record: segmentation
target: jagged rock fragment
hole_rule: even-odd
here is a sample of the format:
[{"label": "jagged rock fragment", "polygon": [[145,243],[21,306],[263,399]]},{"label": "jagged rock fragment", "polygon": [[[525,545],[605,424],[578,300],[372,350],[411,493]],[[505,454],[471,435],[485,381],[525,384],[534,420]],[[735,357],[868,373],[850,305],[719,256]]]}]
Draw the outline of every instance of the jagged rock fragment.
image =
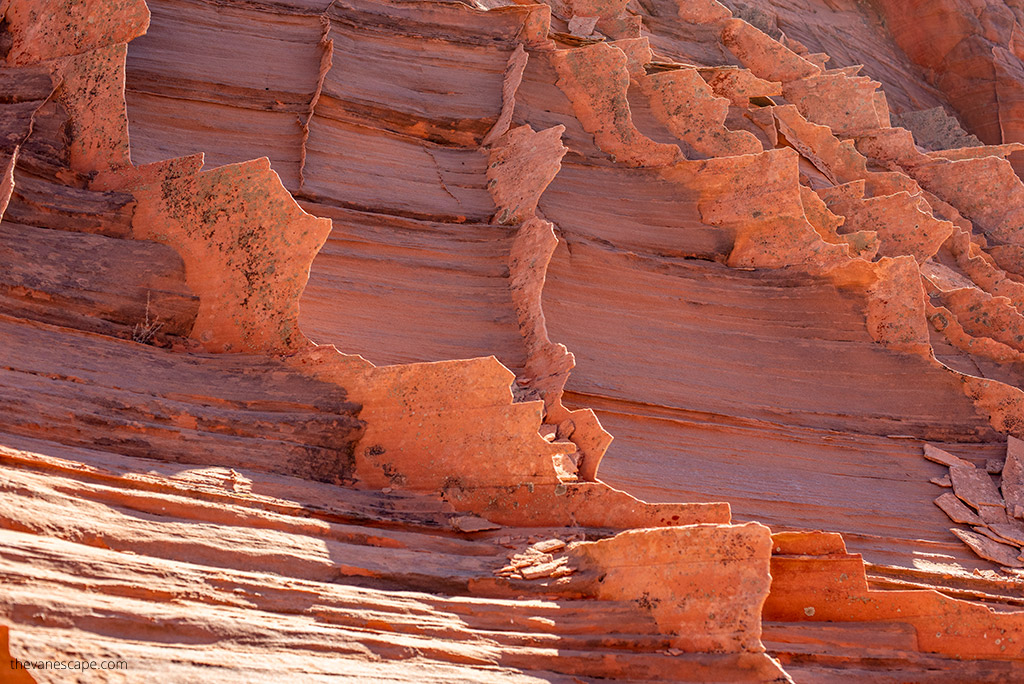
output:
[{"label": "jagged rock fragment", "polygon": [[1019,546],[1024,546],[1024,523],[1014,520],[1004,523],[990,523],[986,526],[1005,541],[1011,542]]},{"label": "jagged rock fragment", "polygon": [[1000,543],[984,535],[958,528],[951,528],[951,532],[959,538],[981,557],[1011,568],[1024,568],[1024,563],[1017,559],[1021,550],[1009,545]]},{"label": "jagged rock fragment", "polygon": [[566,93],[583,128],[593,135],[599,148],[616,161],[633,167],[669,165],[681,157],[680,149],[673,145],[658,143],[641,133],[632,121],[627,94],[629,84],[628,61],[623,51],[603,43],[597,43],[586,47],[555,51],[549,56],[559,76],[558,85]]},{"label": "jagged rock fragment", "polygon": [[983,520],[960,501],[954,494],[948,492],[935,499],[935,504],[947,514],[951,520],[958,523],[974,525],[980,525],[985,524]]},{"label": "jagged rock fragment", "polygon": [[531,549],[541,553],[551,553],[565,548],[566,544],[563,540],[557,539],[550,539],[532,544]]},{"label": "jagged rock fragment", "polygon": [[488,187],[498,211],[495,217],[496,222],[503,225],[512,225],[520,223],[534,215],[540,197],[558,172],[562,158],[568,150],[562,145],[561,137],[565,127],[558,126],[538,132],[527,126],[520,126],[496,139],[488,155],[488,167],[487,171]]},{"label": "jagged rock fragment", "polygon": [[459,516],[452,519],[452,525],[456,530],[466,533],[473,533],[501,529],[502,525],[498,525],[478,516]]},{"label": "jagged rock fragment", "polygon": [[924,446],[924,455],[927,459],[949,467],[955,466],[970,467],[974,467],[970,463],[932,445],[926,443]]},{"label": "jagged rock fragment", "polygon": [[984,471],[976,468],[972,465],[968,466],[953,464],[950,468],[950,476],[956,496],[978,510],[981,506],[1003,506],[1003,501],[998,490],[989,475]]}]

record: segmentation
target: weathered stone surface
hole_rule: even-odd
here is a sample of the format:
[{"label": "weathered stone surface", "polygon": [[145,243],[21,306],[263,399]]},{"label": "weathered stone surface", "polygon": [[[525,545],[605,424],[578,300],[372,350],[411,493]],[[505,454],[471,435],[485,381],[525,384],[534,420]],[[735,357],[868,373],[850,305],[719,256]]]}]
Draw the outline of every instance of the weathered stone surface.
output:
[{"label": "weathered stone surface", "polygon": [[971,464],[930,444],[924,444],[924,454],[925,458],[948,467],[957,466],[971,466]]},{"label": "weathered stone surface", "polygon": [[[968,601],[953,599],[938,592],[925,590],[879,591],[869,588],[862,560],[855,554],[832,553],[812,555],[775,554],[771,560],[772,588],[765,606],[764,617],[770,620],[805,620],[829,622],[855,622],[863,620],[900,622],[914,626],[920,651],[931,653],[978,657],[988,656],[1015,658],[1024,650],[1024,616],[1019,612],[1011,613],[1003,626],[996,628],[997,614],[987,607]],[[999,545],[985,537],[966,530],[953,530],[983,548]],[[988,632],[998,628],[1000,643],[996,645]],[[1007,545],[999,557],[1009,561]]]},{"label": "weathered stone surface", "polygon": [[1017,568],[1024,567],[1024,562],[1018,560],[1020,548],[1001,543],[985,535],[957,528],[950,530],[980,556],[1006,567]]},{"label": "weathered stone surface", "polygon": [[625,52],[601,43],[585,47],[552,52],[550,58],[559,76],[558,84],[568,97],[583,128],[594,136],[597,146],[614,160],[633,167],[666,166],[681,157],[681,151],[673,145],[655,142],[638,130],[632,121],[627,94],[629,79]]},{"label": "weathered stone surface", "polygon": [[725,125],[730,103],[724,98],[715,96],[712,89],[701,77],[696,69],[682,69],[647,75],[640,78],[641,88],[649,100],[652,110],[657,118],[671,133],[694,149],[697,153],[707,156],[728,156],[759,153],[764,150],[754,135],[746,131],[731,131]]},{"label": "weathered stone surface", "polygon": [[878,5],[894,38],[913,61],[933,74],[934,82],[949,100],[968,130],[984,143],[1021,142],[1020,106],[1022,65],[1019,47],[1022,19],[1021,8],[1014,2],[966,2],[962,0],[945,0],[934,2],[883,0]]},{"label": "weathered stone surface", "polygon": [[9,64],[21,66],[68,56],[83,54],[96,49],[127,42],[145,33],[149,23],[150,13],[144,0],[87,0],[81,3],[70,0],[10,0],[3,5],[4,16],[11,45],[5,56]]},{"label": "weathered stone surface", "polygon": [[185,285],[184,266],[176,252],[170,247],[150,242],[121,240],[104,236],[33,227],[0,222],[0,261],[8,265],[0,274],[0,309],[3,313],[123,337],[130,337],[138,326],[150,325],[154,334],[186,337],[193,328],[199,301]]},{"label": "weathered stone surface", "polygon": [[[674,645],[687,651],[740,651],[760,652],[760,615],[762,605],[768,593],[769,578],[767,574],[772,545],[769,529],[754,523],[741,526],[690,526],[673,529],[630,531],[607,540],[577,545],[570,550],[570,560],[580,568],[573,580],[609,600],[640,596],[639,604],[650,612],[661,627],[675,636]],[[704,576],[707,568],[717,566],[724,571],[716,588],[711,590]]]},{"label": "weathered stone surface", "polygon": [[954,493],[961,499],[976,509],[980,509],[983,506],[1002,506],[1002,498],[991,478],[985,471],[971,466],[952,465],[950,469],[950,474],[953,485]]},{"label": "weathered stone surface", "polygon": [[848,203],[836,203],[829,206],[831,211],[846,218],[842,228],[844,233],[871,231],[877,236],[879,243],[877,254],[892,257],[910,254],[921,264],[936,254],[942,244],[952,235],[954,228],[953,223],[936,219],[926,201],[919,196],[912,196],[905,191],[891,195],[875,197]]},{"label": "weathered stone surface", "polygon": [[936,505],[946,513],[953,522],[974,525],[979,525],[983,524],[982,519],[965,505],[954,495],[950,493],[945,493],[935,500]]},{"label": "weathered stone surface", "polygon": [[185,262],[186,278],[192,291],[199,295],[200,307],[191,335],[210,351],[252,351],[275,352],[294,350],[307,343],[298,328],[298,304],[308,276],[309,265],[330,232],[330,221],[309,215],[299,207],[283,187],[265,159],[169,179],[133,190],[138,203],[132,225],[133,238],[156,241],[176,248]]},{"label": "weathered stone surface", "polygon": [[70,126],[69,159],[71,170],[86,174],[123,170],[131,166],[128,136],[128,122],[123,90],[125,61],[128,45],[121,43],[102,48],[68,58],[61,68],[62,81],[59,94],[68,113]]},{"label": "weathered stone surface", "polygon": [[555,127],[539,132],[534,131],[528,126],[516,127],[496,140],[488,156],[488,186],[498,212],[495,218],[496,222],[503,225],[517,224],[534,215],[541,195],[559,171],[562,157],[568,150],[560,143],[564,127]]},{"label": "weathered stone surface", "polygon": [[986,526],[1004,540],[1014,543],[1018,546],[1024,546],[1024,525],[1018,521],[1010,521],[1006,523],[991,523]]},{"label": "weathered stone surface", "polygon": [[1024,467],[1024,444],[1020,439],[1011,436],[1008,441],[1006,460],[1002,472],[1001,489],[1005,504],[1009,513],[1014,517],[1024,519]]},{"label": "weathered stone surface", "polygon": [[1006,435],[1023,436],[1024,187],[1012,171],[1015,144],[920,150],[909,130],[891,127],[919,110],[955,111],[952,94],[992,64],[1001,129],[1015,131],[1018,15],[995,4],[939,3],[965,12],[932,48],[963,81],[916,71],[922,55],[897,49],[920,27],[881,27],[892,3],[551,0],[550,5],[352,0],[342,3],[151,0],[152,19],[142,2],[4,2],[1,151],[0,297],[0,631],[12,658],[126,658],[141,679],[228,681],[313,677],[434,681],[783,681],[806,678],[1011,680],[1022,646],[1016,442],[1012,437],[999,491],[983,465],[1002,461]]},{"label": "weathered stone surface", "polygon": [[963,130],[955,117],[951,116],[941,107],[934,107],[929,109],[907,112],[900,117],[900,122],[913,133],[915,141],[921,146],[930,150],[942,150],[955,151],[962,148],[972,148],[984,145],[977,137],[967,133]]}]

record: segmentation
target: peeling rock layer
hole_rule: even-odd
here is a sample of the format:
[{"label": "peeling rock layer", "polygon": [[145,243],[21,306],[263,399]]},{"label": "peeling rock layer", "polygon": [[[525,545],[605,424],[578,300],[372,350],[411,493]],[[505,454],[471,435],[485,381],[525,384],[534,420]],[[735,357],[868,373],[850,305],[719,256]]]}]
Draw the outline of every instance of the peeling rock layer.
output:
[{"label": "peeling rock layer", "polygon": [[[915,681],[929,671],[971,681],[1011,681],[1024,653],[1022,501],[1024,302],[1024,188],[1007,159],[1019,146],[944,146],[943,119],[912,112],[958,103],[951,79],[934,88],[919,80],[905,34],[870,29],[878,82],[802,43],[837,41],[814,22],[788,37],[786,12],[741,2],[559,2],[519,5],[356,0],[323,8],[298,0],[269,4],[176,0],[31,3],[5,2],[4,166],[0,293],[0,476],[2,480],[0,630],[7,678],[53,682],[54,672],[9,670],[11,659],[125,659],[133,676],[234,681],[300,676],[472,681],[780,681],[863,675]],[[846,23],[896,10],[828,5]],[[857,53],[839,40],[842,62]]]}]

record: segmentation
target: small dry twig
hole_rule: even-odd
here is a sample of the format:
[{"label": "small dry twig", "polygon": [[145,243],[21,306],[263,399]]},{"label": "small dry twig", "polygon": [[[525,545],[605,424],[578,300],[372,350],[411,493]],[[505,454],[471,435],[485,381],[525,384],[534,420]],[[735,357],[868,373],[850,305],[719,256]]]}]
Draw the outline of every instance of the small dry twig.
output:
[{"label": "small dry twig", "polygon": [[132,340],[138,343],[145,344],[150,344],[156,335],[162,328],[165,324],[157,317],[150,318],[150,308],[151,304],[149,291],[147,291],[147,301],[144,322],[136,323],[133,328],[132,335]]}]

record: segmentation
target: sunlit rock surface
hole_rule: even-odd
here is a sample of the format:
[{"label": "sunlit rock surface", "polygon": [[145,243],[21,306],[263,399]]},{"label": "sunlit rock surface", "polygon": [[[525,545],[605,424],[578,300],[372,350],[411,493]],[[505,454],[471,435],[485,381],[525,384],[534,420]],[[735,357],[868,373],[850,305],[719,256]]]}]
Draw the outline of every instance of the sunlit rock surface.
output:
[{"label": "sunlit rock surface", "polygon": [[127,670],[81,672],[81,681],[917,681],[1019,681],[1024,656],[1024,188],[1016,172],[1024,8],[1013,2],[554,0],[547,4],[374,0],[4,0],[0,79],[3,122],[0,201],[0,678],[14,682],[68,681],[56,669],[13,669],[12,660],[125,661]]}]

